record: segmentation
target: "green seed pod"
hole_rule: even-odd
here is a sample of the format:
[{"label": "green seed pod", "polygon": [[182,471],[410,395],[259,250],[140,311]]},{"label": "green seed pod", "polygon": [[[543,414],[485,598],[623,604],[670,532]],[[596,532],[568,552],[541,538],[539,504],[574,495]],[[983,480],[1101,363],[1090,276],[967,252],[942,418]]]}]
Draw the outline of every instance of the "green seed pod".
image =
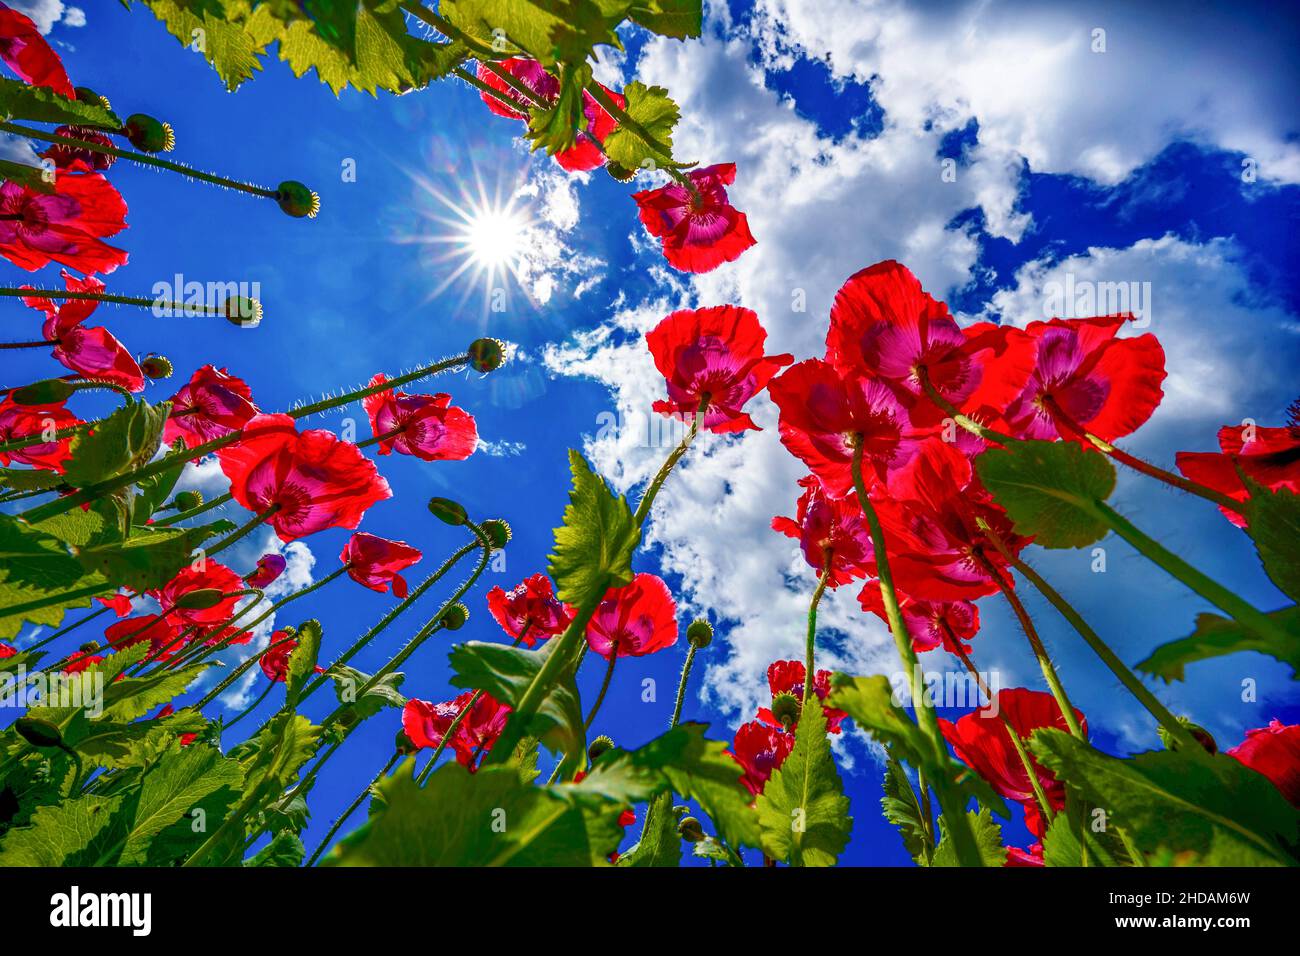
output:
[{"label": "green seed pod", "polygon": [[276,200],[282,210],[287,214],[296,218],[308,217],[313,218],[318,214],[320,207],[319,196],[303,184],[296,181],[284,181],[277,187]]},{"label": "green seed pod", "polygon": [[170,125],[145,114],[136,113],[128,117],[121,131],[134,146],[143,152],[152,153],[171,151],[175,145],[175,135]]},{"label": "green seed pod", "polygon": [[98,641],[94,641],[92,640],[80,646],[79,650],[83,653],[88,654],[93,654],[97,652],[102,648]]},{"label": "green seed pod", "polygon": [[705,840],[705,834],[699,820],[692,816],[687,816],[678,822],[678,832],[682,839],[691,843],[697,843]]},{"label": "green seed pod", "polygon": [[793,726],[797,721],[800,715],[802,703],[796,696],[788,692],[782,692],[774,697],[771,708],[773,715],[779,723],[788,728]]},{"label": "green seed pod", "polygon": [[509,524],[501,519],[492,519],[482,523],[481,527],[495,550],[503,549],[511,539],[512,533]]},{"label": "green seed pod", "polygon": [[432,497],[428,504],[429,511],[440,520],[451,526],[460,526],[465,524],[468,519],[466,509],[458,503],[445,497]]},{"label": "green seed pod", "polygon": [[615,744],[611,737],[602,735],[595,738],[591,743],[588,748],[587,754],[589,762],[594,763],[602,756],[614,748]]},{"label": "green seed pod", "polygon": [[185,491],[177,494],[172,501],[172,507],[179,512],[184,512],[192,510],[199,507],[203,504],[203,498],[201,493],[197,491]]},{"label": "green seed pod", "polygon": [[222,305],[222,311],[225,318],[233,324],[242,328],[253,328],[260,324],[263,316],[262,306],[258,300],[248,297],[234,296],[225,300]]},{"label": "green seed pod", "polygon": [[635,176],[636,170],[628,168],[612,161],[608,161],[605,166],[605,171],[615,180],[619,182],[626,182],[630,180]]},{"label": "green seed pod", "polygon": [[470,358],[469,364],[473,370],[482,373],[491,372],[499,368],[504,359],[504,344],[499,340],[492,338],[481,338],[472,342],[468,348],[467,353]]},{"label": "green seed pod", "polygon": [[31,745],[38,747],[64,747],[60,727],[46,720],[28,716],[17,718],[13,725],[16,732]]},{"label": "green seed pod", "polygon": [[689,626],[687,630],[687,637],[690,644],[697,648],[702,649],[709,646],[713,637],[713,629],[709,622],[702,618],[696,618]]},{"label": "green seed pod", "polygon": [[140,364],[141,371],[148,377],[155,380],[169,378],[173,373],[172,363],[163,355],[149,355]]},{"label": "green seed pod", "polygon": [[444,611],[440,620],[445,629],[454,631],[460,629],[469,619],[469,610],[464,604],[459,602],[452,605]]},{"label": "green seed pod", "polygon": [[[1208,753],[1215,755],[1218,751],[1217,742],[1204,728],[1193,722],[1186,716],[1178,716],[1178,722],[1189,731],[1192,736],[1201,744]],[[1177,740],[1176,742],[1162,724],[1157,729],[1159,738],[1167,750],[1178,750]]]},{"label": "green seed pod", "polygon": [[14,390],[10,395],[15,404],[33,406],[56,404],[64,401],[75,392],[75,386],[71,382],[61,379],[47,379]]},{"label": "green seed pod", "polygon": [[204,588],[188,592],[180,596],[174,603],[177,608],[185,610],[206,610],[214,607],[223,600],[224,594],[220,589],[212,588]]},{"label": "green seed pod", "polygon": [[100,106],[107,110],[111,111],[112,107],[108,99],[87,87],[81,86],[75,88],[75,93],[77,101],[93,105]]}]

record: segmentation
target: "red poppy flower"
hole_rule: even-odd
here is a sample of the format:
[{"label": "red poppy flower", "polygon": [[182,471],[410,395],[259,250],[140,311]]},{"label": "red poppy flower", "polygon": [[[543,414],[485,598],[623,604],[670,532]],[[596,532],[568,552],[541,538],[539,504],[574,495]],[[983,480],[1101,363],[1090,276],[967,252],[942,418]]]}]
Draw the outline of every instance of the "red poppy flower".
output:
[{"label": "red poppy flower", "polygon": [[746,402],[761,391],[780,368],[793,362],[793,355],[763,356],[766,333],[752,310],[729,305],[673,312],[645,336],[658,370],[667,379],[668,401],[655,401],[653,409],[663,415],[691,422],[705,394],[710,396],[702,427],[718,433],[758,428],[742,409]]},{"label": "red poppy flower", "polygon": [[[1025,740],[1037,729],[1047,727],[1068,730],[1068,726],[1052,694],[1017,688],[1000,690],[996,696],[997,712],[989,705],[963,716],[955,723],[940,718],[941,730],[959,758],[983,777],[1000,796],[1026,804],[1028,814],[1036,799],[1032,783],[999,714],[1005,715],[1020,738]],[[1031,761],[1047,799],[1053,809],[1062,809],[1065,803],[1065,786],[1031,756]],[[1075,713],[1085,733],[1087,729],[1086,717],[1076,709]]]},{"label": "red poppy flower", "polygon": [[48,88],[65,97],[75,98],[75,91],[60,59],[40,33],[33,21],[25,15],[0,4],[0,59],[25,82],[34,86]]},{"label": "red poppy flower", "polygon": [[[450,394],[414,395],[390,390],[365,397],[362,401],[375,436],[385,436],[378,445],[380,455],[390,455],[393,450],[425,460],[462,460],[468,458],[478,445],[475,419],[461,408],[450,405]],[[386,377],[380,372],[369,381],[371,386],[385,383]]]},{"label": "red poppy flower", "polygon": [[[1218,439],[1222,453],[1179,452],[1176,456],[1177,466],[1185,477],[1215,490],[1237,501],[1245,501],[1251,495],[1242,478],[1243,474],[1255,482],[1273,490],[1283,489],[1300,494],[1300,406],[1288,427],[1225,426],[1218,431]],[[1224,515],[1235,524],[1245,527],[1245,518],[1236,512],[1221,508]]]},{"label": "red poppy flower", "polygon": [[780,410],[778,429],[783,445],[818,477],[832,498],[850,496],[854,490],[851,465],[855,441],[863,445],[863,479],[868,488],[889,481],[890,472],[909,457],[916,437],[911,428],[907,411],[893,390],[883,382],[857,372],[843,374],[827,362],[814,359],[798,363],[773,380],[768,390]]},{"label": "red poppy flower", "polygon": [[896,505],[887,502],[878,507],[890,546],[890,562],[897,588],[915,598],[931,601],[969,600],[1000,591],[999,578],[1012,585],[1006,561],[987,541],[977,522],[983,521],[1017,554],[1030,540],[1014,534],[1011,521],[974,476],[968,458],[955,446],[933,437],[920,444],[915,455],[894,477],[902,501]]},{"label": "red poppy flower", "polygon": [[[770,663],[767,673],[769,689],[773,698],[785,692],[801,700],[805,692],[805,681],[806,667],[802,661],[785,660]],[[824,701],[830,691],[831,671],[822,669],[816,672],[813,690],[819,701]],[[832,734],[841,734],[841,725],[847,715],[844,711],[823,706],[823,710],[827,723],[827,731]],[[783,726],[777,719],[770,708],[759,708],[756,719],[771,726],[779,728]]]},{"label": "red poppy flower", "polygon": [[[300,643],[293,639],[286,640],[288,633],[283,630],[276,630],[270,637],[268,647],[259,659],[259,664],[266,677],[273,682],[286,682],[289,671],[290,657]],[[316,665],[313,673],[324,674],[324,668]]]},{"label": "red poppy flower", "polygon": [[[476,759],[483,753],[490,751],[504,729],[510,713],[510,708],[500,703],[489,694],[484,693],[459,725],[449,744],[455,752],[457,761],[468,768],[474,769]],[[467,690],[453,700],[436,704],[413,698],[408,700],[403,710],[403,730],[413,743],[419,748],[435,748],[439,746],[455,718],[469,703],[475,692]]]},{"label": "red poppy flower", "polygon": [[932,298],[906,267],[890,259],[854,274],[838,292],[833,303],[827,342],[827,360],[844,374],[866,373],[890,383],[911,408],[915,425],[932,425],[947,415],[927,400],[918,400],[923,393],[920,375],[922,368],[937,391],[961,411],[1002,410],[1021,393],[1034,365],[1034,340],[1021,330],[982,322],[962,330],[950,315],[945,304]]},{"label": "red poppy flower", "polygon": [[675,644],[678,636],[675,603],[665,583],[656,575],[639,572],[628,585],[608,590],[587,625],[586,638],[592,650],[608,659],[613,652],[619,657],[647,655]]},{"label": "red poppy flower", "polygon": [[372,590],[387,594],[391,583],[393,595],[404,599],[408,594],[408,584],[399,572],[417,563],[422,557],[421,551],[400,541],[393,541],[359,531],[351,537],[340,554],[340,560],[349,566],[348,575],[355,581]]},{"label": "red poppy flower", "polygon": [[283,555],[276,553],[268,553],[259,558],[254,571],[245,576],[245,583],[252,588],[264,589],[280,577],[287,566],[287,560]]},{"label": "red poppy flower", "polygon": [[1121,339],[1115,337],[1132,314],[1030,323],[1025,330],[1036,342],[1036,364],[1021,395],[1008,405],[1004,419],[1012,434],[1020,438],[1047,440],[1069,438],[1082,441],[1081,428],[1109,442],[1131,433],[1148,420],[1163,397],[1161,384],[1166,376],[1164,351],[1153,334]]},{"label": "red poppy flower", "polygon": [[10,180],[0,183],[0,254],[26,271],[35,271],[54,261],[86,273],[108,273],[127,261],[127,253],[101,241],[125,228],[126,203],[102,175],[92,172],[82,163],[75,162],[55,178],[53,193],[44,193]]},{"label": "red poppy flower", "polygon": [[110,597],[99,597],[95,599],[106,608],[112,609],[119,618],[127,617],[132,612],[132,594],[124,592],[120,592]]},{"label": "red poppy flower", "polygon": [[799,541],[806,561],[820,575],[824,570],[829,555],[831,571],[828,581],[829,586],[835,587],[866,576],[874,570],[873,550],[868,527],[860,508],[854,498],[829,499],[817,477],[809,475],[799,480],[799,485],[805,490],[796,503],[796,517],[773,517],[771,524],[772,529]]},{"label": "red poppy flower", "polygon": [[148,642],[150,646],[150,656],[165,660],[180,649],[178,641],[183,628],[174,613],[166,615],[151,614],[120,620],[109,626],[104,633],[107,644],[116,651],[143,642]]},{"label": "red poppy flower", "polygon": [[17,652],[15,648],[10,645],[0,642],[0,659],[4,659],[16,656]]},{"label": "red poppy flower", "polygon": [[[955,654],[969,654],[970,648],[968,642],[979,630],[979,618],[977,606],[968,600],[932,601],[915,599],[905,594],[898,594],[900,611],[915,650],[922,653],[940,647]],[[879,581],[874,580],[867,583],[859,594],[859,601],[864,611],[875,614],[882,620],[888,622]]]},{"label": "red poppy flower", "polygon": [[[54,345],[53,356],[64,365],[87,378],[113,382],[133,392],[144,390],[144,377],[137,362],[126,349],[107,329],[100,327],[86,328],[83,324],[98,305],[97,300],[69,299],[58,305],[49,298],[37,296],[23,297],[23,303],[47,315],[42,329],[43,337]],[[100,293],[106,288],[102,282],[92,277],[79,280],[64,269],[61,273],[68,291]]]},{"label": "red poppy flower", "polygon": [[[600,146],[618,124],[589,93],[583,92],[584,123],[573,146],[556,154],[555,161],[567,171],[589,171],[603,166],[605,158]],[[504,70],[519,81],[539,99],[552,103],[560,94],[560,83],[535,60],[515,57],[495,62],[494,66]],[[494,114],[515,120],[526,120],[531,102],[481,62],[477,69],[478,79],[504,95],[519,106],[517,110],[502,102],[499,98],[482,91],[479,96]],[[625,97],[601,85],[602,89],[620,109],[626,105]]]},{"label": "red poppy flower", "polygon": [[172,410],[164,426],[163,439],[169,446],[179,439],[191,448],[228,434],[244,426],[259,411],[252,401],[250,388],[243,380],[211,365],[205,365],[195,371],[191,378],[172,398]]},{"label": "red poppy flower", "polygon": [[492,616],[510,637],[521,640],[528,647],[564,632],[572,621],[573,610],[554,597],[552,581],[544,574],[536,573],[508,592],[497,586],[487,593],[487,607]]},{"label": "red poppy flower", "polygon": [[1003,867],[1045,867],[1042,843],[1035,843],[1027,849],[1012,847],[1006,847],[1007,855]]},{"label": "red poppy flower", "polygon": [[742,725],[738,728],[730,752],[745,771],[740,781],[754,797],[761,793],[772,773],[779,768],[794,747],[794,735],[788,732],[755,720]]},{"label": "red poppy flower", "polygon": [[374,464],[353,445],[324,430],[309,430],[299,433],[292,417],[285,414],[259,414],[248,422],[239,441],[216,452],[222,469],[231,482],[231,492],[238,504],[260,515],[274,505],[277,509],[268,520],[285,543],[330,527],[356,528],[368,507],[392,496],[387,481],[379,475]]},{"label": "red poppy flower", "polygon": [[175,608],[171,615],[188,626],[192,625],[202,629],[210,628],[222,624],[231,617],[241,597],[235,596],[224,597],[212,607],[202,609],[176,608],[177,601],[184,595],[194,591],[211,589],[219,591],[225,596],[244,589],[245,583],[239,575],[229,568],[209,559],[200,570],[190,566],[184,567],[169,581],[160,588],[149,591],[148,594],[156,599],[165,612]]},{"label": "red poppy flower", "polygon": [[1267,727],[1248,730],[1244,741],[1236,747],[1226,751],[1228,755],[1267,777],[1293,805],[1300,807],[1300,725],[1285,725],[1274,718]]},{"label": "red poppy flower", "polygon": [[755,244],[745,214],[731,206],[725,187],[735,182],[736,164],[726,163],[689,171],[688,175],[698,194],[698,199],[683,185],[675,181],[656,189],[634,193],[632,198],[637,202],[641,220],[650,234],[660,239],[665,257],[674,268],[691,273],[706,273],[726,262],[734,261],[746,250]]},{"label": "red poppy flower", "polygon": [[[56,168],[61,170],[72,167],[74,163],[80,162],[91,169],[102,172],[112,167],[116,160],[115,156],[87,148],[70,145],[66,143],[54,143],[47,148],[39,155],[54,161]],[[101,131],[91,127],[63,125],[54,130],[57,136],[114,148],[115,143]]]},{"label": "red poppy flower", "polygon": [[[79,419],[66,409],[63,402],[43,405],[20,405],[7,395],[0,403],[0,442],[26,438],[40,434],[49,429],[55,431],[67,428],[78,423]],[[0,463],[7,466],[12,462],[28,464],[40,469],[51,469],[62,474],[64,463],[70,456],[71,435],[52,442],[33,445],[0,453]]]},{"label": "red poppy flower", "polygon": [[87,651],[80,650],[68,655],[67,661],[62,668],[62,672],[68,674],[82,673],[94,665],[102,662],[105,658],[101,655],[97,655]]}]

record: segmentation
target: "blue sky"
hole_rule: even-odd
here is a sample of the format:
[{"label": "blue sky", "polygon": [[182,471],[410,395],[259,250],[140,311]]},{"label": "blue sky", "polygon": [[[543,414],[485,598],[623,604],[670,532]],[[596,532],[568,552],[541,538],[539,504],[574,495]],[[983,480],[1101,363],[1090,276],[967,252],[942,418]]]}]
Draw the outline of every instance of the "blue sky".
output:
[{"label": "blue sky", "polygon": [[[648,406],[660,389],[639,336],[670,309],[732,301],[758,310],[774,350],[819,355],[831,296],[848,274],[883,258],[900,258],[960,314],[1022,324],[1041,317],[1044,287],[1068,272],[1083,281],[1151,282],[1151,320],[1171,359],[1166,403],[1129,448],[1167,465],[1176,449],[1209,449],[1216,427],[1248,416],[1273,425],[1296,394],[1300,176],[1293,94],[1298,67],[1284,53],[1296,24],[1232,7],[1233,44],[1220,43],[1228,8],[1191,21],[1101,4],[1083,14],[1053,4],[921,5],[757,2],[710,5],[705,39],[688,44],[629,36],[627,56],[601,65],[606,83],[635,75],[668,86],[684,107],[677,142],[681,158],[740,165],[734,196],[760,243],[741,260],[699,280],[669,273],[636,224],[630,190],[601,174],[570,178],[511,139],[517,127],[486,112],[470,89],[453,82],[399,98],[330,90],[276,62],[231,96],[201,57],[177,45],[144,8],[96,5],[83,28],[57,24],[51,32],[74,81],[105,93],[119,113],[150,112],[176,127],[178,160],[265,185],[298,178],[322,195],[318,220],[289,220],[272,204],[118,162],[110,176],[130,204],[129,230],[117,237],[132,259],[108,278],[109,291],[144,294],[180,272],[187,280],[259,282],[267,317],[256,331],[105,306],[98,316],[135,351],[167,354],[178,376],[151,389],[159,399],[206,361],[244,377],[265,410],[455,352],[483,333],[514,343],[518,361],[492,376],[450,375],[436,385],[473,414],[492,449],[459,464],[380,458],[395,497],[368,512],[363,530],[408,541],[427,554],[412,581],[464,540],[423,510],[430,495],[454,496],[476,517],[505,517],[515,529],[503,572],[490,572],[468,600],[472,618],[458,639],[498,639],[482,595],[542,569],[568,486],[564,449],[580,446],[622,490],[637,491],[668,450],[645,440]],[[697,668],[686,712],[727,738],[760,700],[767,662],[797,655],[812,575],[766,521],[793,508],[799,467],[776,443],[774,409],[762,401],[754,416],[767,430],[739,441],[705,438],[662,494],[637,569],[663,573],[682,597],[681,621],[709,612],[720,634]],[[1030,552],[1030,558],[1130,663],[1188,630],[1203,604],[1118,542],[1107,540],[1107,573],[1092,574],[1087,552]],[[1248,541],[1212,508],[1123,475],[1116,506],[1212,576],[1270,610],[1283,601],[1258,570]],[[1159,692],[1230,746],[1274,716],[1295,723],[1300,711],[1287,668],[1259,655],[1192,666],[1187,681]],[[445,203],[481,186],[529,211],[522,283],[510,281],[505,311],[489,312],[484,283],[465,276],[438,291],[455,266],[444,243],[413,241],[447,235]],[[1028,599],[1097,744],[1122,754],[1156,746],[1152,724],[1044,604]],[[597,729],[632,747],[666,727],[685,644],[651,658],[621,662]],[[396,713],[368,722],[329,765],[313,795],[308,848],[390,754]],[[879,815],[879,766],[862,738],[839,743],[856,826],[845,863],[905,864],[901,843]],[[858,674],[896,669],[887,635],[845,588],[826,601],[823,661]],[[345,647],[393,603],[344,579],[296,606],[280,624],[320,617],[330,652]],[[1007,686],[1043,684],[1004,605],[986,598],[974,658]],[[448,639],[438,637],[408,664],[405,693],[446,700]],[[347,534],[325,532],[292,551],[296,584],[332,571]],[[354,663],[373,670],[438,606],[434,597],[412,611]],[[53,364],[38,352],[6,362],[6,380],[48,375]],[[318,418],[316,427],[368,430],[357,409]],[[243,571],[262,551],[258,540],[231,559]],[[601,676],[594,666],[579,677],[588,700]],[[1257,701],[1241,701],[1241,680],[1257,681]],[[1008,843],[1029,842],[1018,822],[1005,828]],[[1242,181],[1243,159],[1258,164],[1255,182]],[[656,701],[642,701],[643,679],[656,681]],[[1106,52],[1094,52],[1096,28],[1106,29]],[[955,182],[941,177],[943,159],[955,163]],[[209,469],[194,482],[220,491]],[[923,663],[947,670],[937,652]]]}]

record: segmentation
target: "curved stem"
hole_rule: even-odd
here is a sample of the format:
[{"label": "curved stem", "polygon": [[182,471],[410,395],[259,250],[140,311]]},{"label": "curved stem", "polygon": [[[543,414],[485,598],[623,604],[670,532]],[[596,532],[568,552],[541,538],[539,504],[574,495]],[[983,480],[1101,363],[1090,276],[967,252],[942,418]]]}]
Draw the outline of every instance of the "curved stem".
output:
[{"label": "curved stem", "polygon": [[273,515],[280,510],[280,504],[274,504],[252,518],[241,527],[217,543],[217,545],[207,551],[207,556],[213,556],[235,544],[251,533]]},{"label": "curved stem", "polygon": [[589,730],[606,697],[618,657],[617,650],[618,641],[614,641],[611,645],[607,665],[602,683],[595,701],[584,722],[584,731]]},{"label": "curved stem", "polygon": [[377,785],[390,771],[394,765],[402,756],[400,752],[395,752],[385,765],[367,786],[361,791],[350,805],[337,817],[316,849],[305,865],[309,867],[315,864],[346,821],[364,802],[366,798]]},{"label": "curved stem", "polygon": [[1026,609],[1015,592],[1014,587],[994,565],[982,554],[976,551],[972,554],[998,586],[1001,592],[1011,606],[1060,710],[1071,734],[1080,740],[1087,739],[1052,661]]},{"label": "curved stem", "polygon": [[235,717],[223,725],[222,731],[228,730],[254,710],[264,701],[277,684],[277,682],[268,680],[268,685],[265,690],[258,695],[248,706]]},{"label": "curved stem", "polygon": [[919,383],[928,398],[964,429],[992,444],[1007,445],[1014,443],[1017,439],[985,426],[963,414],[934,387],[924,366],[918,366],[916,370]]},{"label": "curved stem", "polygon": [[84,616],[74,623],[59,630],[47,637],[23,649],[24,653],[35,651],[51,643],[60,637],[66,634],[110,610],[106,605]]},{"label": "curved stem", "polygon": [[694,643],[690,643],[687,655],[682,668],[674,709],[669,725],[670,729],[676,727],[680,721],[682,709],[690,675],[698,648]]},{"label": "curved stem", "polygon": [[702,399],[686,435],[665,460],[648,487],[639,504],[634,515],[634,521],[639,525],[644,525],[654,501],[664,482],[676,464],[685,453],[696,436],[703,422],[710,398],[706,393]]},{"label": "curved stem", "polygon": [[824,548],[824,569],[820,576],[810,602],[807,618],[806,651],[806,665],[804,683],[804,704],[813,698],[815,680],[815,644],[818,606],[828,584],[832,569],[832,554],[830,548]]},{"label": "curved stem", "polygon": [[254,664],[258,662],[265,654],[274,649],[295,641],[297,637],[287,636],[278,641],[268,643],[267,648],[250,658],[218,684],[193,706],[199,711],[221,695]]}]

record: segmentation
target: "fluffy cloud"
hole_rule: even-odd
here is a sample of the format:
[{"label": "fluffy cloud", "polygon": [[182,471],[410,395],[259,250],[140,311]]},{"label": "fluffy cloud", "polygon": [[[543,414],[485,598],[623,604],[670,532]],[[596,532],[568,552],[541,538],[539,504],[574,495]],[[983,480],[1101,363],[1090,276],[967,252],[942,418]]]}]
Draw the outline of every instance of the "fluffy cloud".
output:
[{"label": "fluffy cloud", "polygon": [[54,25],[61,22],[70,27],[85,26],[86,16],[82,8],[66,6],[61,0],[8,0],[8,6],[30,17],[42,34],[48,34]]}]

